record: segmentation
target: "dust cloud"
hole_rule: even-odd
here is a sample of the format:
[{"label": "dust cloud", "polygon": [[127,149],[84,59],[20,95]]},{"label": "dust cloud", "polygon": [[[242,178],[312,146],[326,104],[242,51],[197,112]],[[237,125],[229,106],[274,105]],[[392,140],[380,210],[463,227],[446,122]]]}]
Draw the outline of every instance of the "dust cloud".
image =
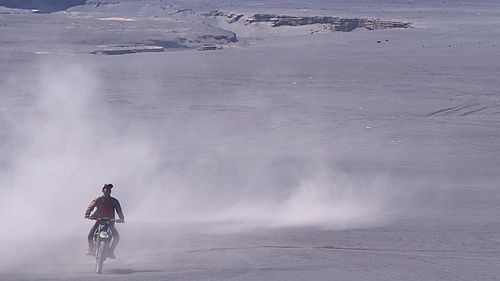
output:
[{"label": "dust cloud", "polygon": [[[160,222],[167,223],[202,222],[230,222],[242,228],[257,226],[319,226],[336,228],[365,227],[383,223],[388,220],[391,188],[383,174],[374,177],[366,176],[353,181],[348,174],[321,160],[292,164],[288,161],[294,155],[301,159],[310,159],[299,150],[281,155],[275,144],[261,146],[259,142],[265,140],[266,134],[258,135],[253,139],[233,137],[246,132],[244,126],[230,136],[219,133],[228,127],[218,119],[176,119],[171,112],[165,115],[159,112],[155,121],[148,122],[120,111],[120,107],[111,101],[121,93],[104,90],[101,69],[83,62],[69,64],[45,62],[33,68],[33,83],[20,86],[27,95],[22,99],[13,99],[10,106],[2,108],[2,123],[5,149],[0,194],[0,215],[3,223],[16,231],[1,231],[0,240],[4,246],[11,241],[43,241],[53,238],[51,230],[56,228],[60,236],[82,237],[82,246],[90,224],[83,220],[84,210],[91,200],[100,195],[100,188],[105,183],[114,183],[113,195],[121,201],[128,223]],[[17,82],[14,77],[3,91],[15,91]],[[155,81],[145,81],[145,85],[155,90]],[[149,97],[148,105],[159,101]],[[258,132],[260,128],[252,128],[250,132]]]},{"label": "dust cloud", "polygon": [[81,223],[85,206],[95,197],[99,196],[100,186],[107,182],[125,182],[132,178],[138,178],[137,163],[141,163],[141,169],[149,169],[142,159],[151,158],[148,141],[137,137],[120,135],[113,138],[121,127],[108,117],[109,114],[101,104],[95,91],[98,81],[93,75],[91,67],[83,64],[62,67],[56,64],[38,66],[37,78],[32,85],[26,85],[32,93],[30,101],[15,110],[15,116],[11,114],[3,114],[3,118],[10,123],[6,141],[10,148],[3,173],[1,195],[1,209],[2,219],[21,231],[14,233],[4,231],[1,235],[2,239],[42,237],[51,235],[47,230],[63,221],[66,226],[60,231],[70,231]]}]

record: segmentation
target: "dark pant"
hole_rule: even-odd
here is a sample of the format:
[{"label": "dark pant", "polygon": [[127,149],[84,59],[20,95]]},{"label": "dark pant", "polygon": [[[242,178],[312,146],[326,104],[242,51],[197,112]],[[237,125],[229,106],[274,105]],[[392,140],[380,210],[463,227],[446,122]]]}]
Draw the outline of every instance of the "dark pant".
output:
[{"label": "dark pant", "polygon": [[[113,236],[113,240],[110,246],[112,252],[114,250],[118,244],[120,239],[120,237],[119,233],[114,226],[114,224],[111,224],[110,227]],[[99,224],[96,222],[92,227],[89,232],[88,237],[88,242],[89,248],[93,248],[94,245],[93,240],[94,235],[95,231]]]}]

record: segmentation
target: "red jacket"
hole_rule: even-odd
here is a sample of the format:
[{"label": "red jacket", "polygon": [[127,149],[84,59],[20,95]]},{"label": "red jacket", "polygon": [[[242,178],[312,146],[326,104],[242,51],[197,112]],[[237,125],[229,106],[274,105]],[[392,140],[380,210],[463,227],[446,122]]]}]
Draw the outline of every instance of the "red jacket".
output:
[{"label": "red jacket", "polygon": [[[110,196],[110,197],[101,196],[93,200],[87,208],[85,213],[85,217],[89,217],[94,219],[103,218],[108,218],[115,219],[115,210],[121,220],[124,221],[124,217],[119,201],[115,198]],[[94,209],[96,208],[95,212],[91,215],[91,213]]]}]

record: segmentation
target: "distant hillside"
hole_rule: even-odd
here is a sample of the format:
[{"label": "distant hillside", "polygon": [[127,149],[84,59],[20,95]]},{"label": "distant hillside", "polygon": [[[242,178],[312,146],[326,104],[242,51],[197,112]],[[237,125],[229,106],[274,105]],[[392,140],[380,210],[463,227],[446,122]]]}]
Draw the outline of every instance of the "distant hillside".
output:
[{"label": "distant hillside", "polygon": [[30,9],[35,9],[39,10],[44,13],[49,13],[58,11],[65,10],[73,6],[86,4],[86,0],[21,0],[23,1],[17,0],[0,0],[0,6],[3,6],[11,8]]}]

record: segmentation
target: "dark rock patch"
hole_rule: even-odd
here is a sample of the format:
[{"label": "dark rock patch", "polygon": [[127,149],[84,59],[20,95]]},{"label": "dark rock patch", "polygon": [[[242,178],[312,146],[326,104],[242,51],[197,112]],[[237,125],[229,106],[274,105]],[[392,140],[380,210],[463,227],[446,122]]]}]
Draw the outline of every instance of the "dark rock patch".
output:
[{"label": "dark rock patch", "polygon": [[0,6],[3,6],[11,8],[26,9],[31,9],[38,10],[42,13],[49,13],[66,10],[74,6],[83,5],[87,4],[85,0],[0,0]]}]

